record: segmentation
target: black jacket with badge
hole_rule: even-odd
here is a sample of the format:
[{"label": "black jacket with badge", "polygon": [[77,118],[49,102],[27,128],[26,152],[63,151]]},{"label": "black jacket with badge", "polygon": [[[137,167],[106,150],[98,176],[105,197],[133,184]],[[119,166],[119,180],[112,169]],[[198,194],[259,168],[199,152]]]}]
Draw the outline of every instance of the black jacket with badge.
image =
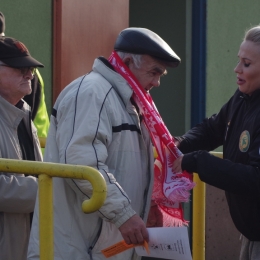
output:
[{"label": "black jacket with badge", "polygon": [[[183,137],[176,138],[181,142],[179,148],[185,154],[182,161],[182,168],[185,170],[198,173],[201,180],[215,187],[225,190],[231,216],[235,225],[240,232],[251,241],[260,241],[260,90],[255,91],[250,97],[237,90],[231,98],[221,109],[219,113],[212,116],[190,130]],[[206,152],[213,150],[223,144],[223,159],[218,158]]]}]

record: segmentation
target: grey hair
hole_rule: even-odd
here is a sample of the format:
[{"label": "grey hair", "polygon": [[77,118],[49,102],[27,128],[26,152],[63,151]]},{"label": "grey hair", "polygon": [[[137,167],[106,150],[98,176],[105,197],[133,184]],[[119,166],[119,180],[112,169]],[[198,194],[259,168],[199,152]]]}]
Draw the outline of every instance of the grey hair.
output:
[{"label": "grey hair", "polygon": [[260,45],[260,25],[253,27],[246,32],[245,34],[244,41],[250,41],[255,43],[259,45]]},{"label": "grey hair", "polygon": [[133,60],[135,67],[139,69],[141,67],[142,61],[142,55],[139,54],[127,53],[119,51],[117,51],[117,53],[122,60],[127,57],[131,57]]},{"label": "grey hair", "polygon": [[[134,66],[139,69],[140,69],[142,63],[142,59],[143,55],[142,54],[138,54],[128,53],[117,51],[117,53],[121,59],[123,59],[127,57],[131,57],[134,63]],[[166,67],[168,66],[168,63],[167,62],[163,62],[156,59],[154,60],[156,60],[162,64]],[[168,74],[167,73],[167,71],[166,68],[163,74],[164,75]]]}]

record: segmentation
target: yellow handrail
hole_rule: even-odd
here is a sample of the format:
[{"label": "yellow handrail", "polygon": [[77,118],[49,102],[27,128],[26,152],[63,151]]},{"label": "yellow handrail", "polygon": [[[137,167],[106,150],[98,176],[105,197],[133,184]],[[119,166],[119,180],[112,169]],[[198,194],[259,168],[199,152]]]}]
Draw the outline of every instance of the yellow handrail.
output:
[{"label": "yellow handrail", "polygon": [[[195,173],[193,177],[194,181],[196,185],[193,190],[193,201],[192,220],[192,252],[193,260],[205,260],[205,204],[206,186],[204,182],[200,181],[200,180],[197,174]],[[220,158],[223,158],[223,153],[221,152],[211,152],[211,154]]]},{"label": "yellow handrail", "polygon": [[[53,260],[53,208],[48,206],[52,204],[52,181],[51,177],[59,177],[81,179],[89,180],[93,187],[93,194],[90,200],[83,202],[82,209],[85,213],[89,213],[98,210],[103,204],[106,197],[106,185],[102,175],[96,169],[86,166],[81,166],[62,164],[46,163],[6,159],[0,159],[0,171],[34,174],[39,174],[39,178],[40,228],[40,260]],[[197,174],[194,174],[194,182],[197,184],[193,190],[192,232],[192,250],[193,260],[205,260],[205,203],[206,187],[205,183],[201,182]],[[39,138],[42,149],[45,148],[46,138]],[[222,159],[223,155],[221,152],[212,152],[210,153]],[[156,151],[154,149],[154,156],[157,157]]]},{"label": "yellow handrail", "polygon": [[52,199],[52,177],[58,177],[89,180],[93,188],[93,193],[91,198],[83,202],[82,209],[85,213],[90,213],[99,209],[104,203],[106,196],[106,184],[102,175],[94,168],[86,166],[51,163],[30,161],[9,159],[0,159],[0,171],[5,172],[10,172],[30,174],[35,174],[39,175],[39,201],[40,231],[39,229],[40,237],[40,260],[53,260],[53,214]]}]

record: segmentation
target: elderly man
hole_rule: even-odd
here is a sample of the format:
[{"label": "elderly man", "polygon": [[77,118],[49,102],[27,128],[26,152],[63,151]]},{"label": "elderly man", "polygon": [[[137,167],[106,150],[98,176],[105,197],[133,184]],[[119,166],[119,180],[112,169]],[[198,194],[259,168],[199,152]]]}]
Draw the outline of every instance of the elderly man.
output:
[{"label": "elderly man", "polygon": [[[144,28],[127,28],[120,33],[116,41],[113,52],[109,60],[100,57],[95,60],[92,71],[69,84],[62,92],[55,103],[51,119],[51,123],[45,151],[45,161],[91,166],[99,170],[106,180],[108,192],[106,201],[99,211],[91,214],[84,214],[81,209],[82,202],[91,196],[92,191],[90,183],[82,180],[54,178],[54,221],[55,259],[105,259],[100,250],[124,239],[129,244],[137,244],[149,239],[146,224],[150,206],[153,183],[153,164],[154,160],[151,139],[148,131],[144,124],[142,109],[138,103],[137,94],[133,88],[137,84],[142,92],[147,93],[153,88],[160,86],[160,77],[166,73],[166,67],[175,67],[179,64],[180,59],[163,39],[153,32]],[[35,214],[30,238],[28,259],[39,259],[38,246],[38,214]],[[122,259],[126,260],[138,258],[132,249],[111,257],[111,259]]]},{"label": "elderly man", "polygon": [[[44,67],[41,63],[31,57],[25,45],[15,39],[1,36],[0,39],[0,157],[4,158],[24,160],[42,160],[39,143],[36,130],[31,120],[30,107],[21,99],[26,95],[31,93],[31,79],[33,78],[36,67]],[[30,176],[25,177],[23,174],[0,172],[0,259],[11,260],[25,260],[26,258],[30,229],[30,215],[33,211],[35,203],[37,191],[37,178]]]},{"label": "elderly man", "polygon": [[[31,86],[32,90],[30,94],[25,96],[23,98],[26,103],[30,106],[31,110],[32,119],[37,129],[37,133],[39,137],[47,137],[48,130],[49,126],[49,118],[45,102],[44,86],[44,82],[39,70],[36,70],[36,72],[34,76],[31,81]],[[5,18],[4,14],[0,11],[0,34],[1,36],[5,36],[5,29],[6,27]],[[44,148],[42,148],[42,151],[44,151]]]}]

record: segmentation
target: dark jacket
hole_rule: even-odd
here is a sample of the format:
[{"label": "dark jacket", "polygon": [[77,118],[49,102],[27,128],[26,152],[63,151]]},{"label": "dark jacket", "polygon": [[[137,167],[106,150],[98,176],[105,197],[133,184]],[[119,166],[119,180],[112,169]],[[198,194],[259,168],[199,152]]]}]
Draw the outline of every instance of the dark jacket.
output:
[{"label": "dark jacket", "polygon": [[[220,112],[206,119],[200,124],[196,126],[179,139],[181,141],[179,149],[185,154],[182,161],[182,168],[185,170],[198,173],[201,180],[218,188],[225,190],[231,216],[235,225],[240,232],[251,241],[260,241],[260,139],[260,90],[255,91],[251,96],[246,95],[237,90],[228,102],[221,108]],[[223,160],[209,154],[207,151],[213,150],[223,144]]]}]

